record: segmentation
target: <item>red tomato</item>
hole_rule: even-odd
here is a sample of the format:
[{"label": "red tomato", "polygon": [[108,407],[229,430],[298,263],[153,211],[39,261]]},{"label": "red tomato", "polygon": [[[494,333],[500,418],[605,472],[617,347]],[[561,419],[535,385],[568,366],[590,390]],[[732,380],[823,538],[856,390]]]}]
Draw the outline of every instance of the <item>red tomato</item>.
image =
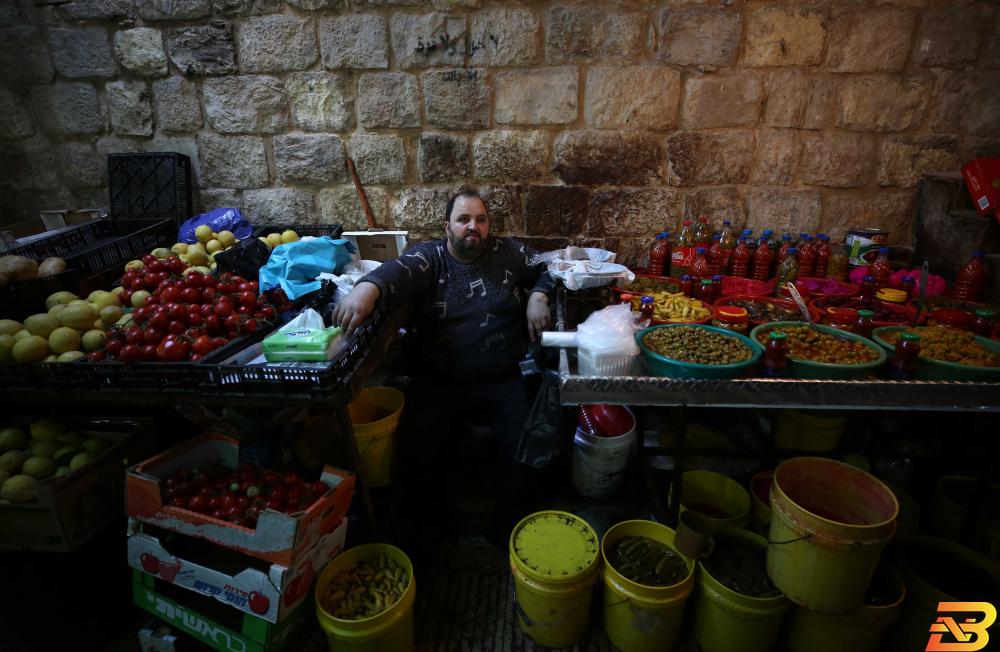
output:
[{"label": "red tomato", "polygon": [[288,491],[287,498],[287,503],[290,505],[298,505],[301,501],[303,494],[302,489],[298,487],[294,487]]},{"label": "red tomato", "polygon": [[[127,306],[131,305],[131,301],[132,291],[128,289],[124,289],[123,291],[119,293],[119,298],[123,306]],[[123,287],[128,287],[125,286],[123,281]]]},{"label": "red tomato", "polygon": [[313,493],[317,496],[321,496],[325,494],[330,488],[330,487],[323,482],[318,480],[310,484]]},{"label": "red tomato", "polygon": [[[109,339],[106,343],[105,348],[108,354],[112,356],[119,356],[119,355],[124,347],[124,341],[117,339]],[[141,355],[141,348],[140,350],[140,357]]]},{"label": "red tomato", "polygon": [[180,293],[181,299],[183,302],[191,304],[196,304],[200,302],[201,298],[201,291],[196,287],[189,287],[184,288]]},{"label": "red tomato", "polygon": [[198,288],[202,286],[204,277],[200,272],[190,272],[184,279],[184,284],[186,288]]},{"label": "red tomato", "polygon": [[142,358],[144,362],[153,362],[157,361],[157,357],[156,344],[147,344],[142,347]]},{"label": "red tomato", "polygon": [[231,491],[223,495],[220,503],[222,507],[227,509],[237,505],[237,498],[236,494]]},{"label": "red tomato", "polygon": [[133,344],[128,344],[121,348],[118,356],[121,362],[125,364],[134,364],[138,362],[142,359],[142,350],[140,346]]},{"label": "red tomato", "polygon": [[190,362],[197,362],[204,358],[204,354],[190,353],[187,359]]},{"label": "red tomato", "polygon": [[224,297],[215,303],[212,313],[222,319],[229,317],[233,312],[233,304],[229,299]]},{"label": "red tomato", "polygon": [[222,322],[218,316],[211,314],[205,318],[205,327],[208,333],[215,335],[221,333],[224,329]]},{"label": "red tomato", "polygon": [[258,325],[256,320],[251,318],[246,321],[243,325],[244,332],[251,333],[256,331]]},{"label": "red tomato", "polygon": [[251,503],[251,499],[246,495],[237,496],[237,503],[241,508],[245,509],[249,507]]},{"label": "red tomato", "polygon": [[279,500],[283,502],[287,499],[288,495],[288,491],[285,487],[280,485],[277,485],[272,488],[270,495],[270,499],[271,498]]},{"label": "red tomato", "polygon": [[178,320],[174,320],[169,322],[167,329],[169,333],[178,335],[183,334],[187,327],[184,322]]},{"label": "red tomato", "polygon": [[220,520],[226,520],[226,511],[221,509],[216,509],[211,513],[211,517]]},{"label": "red tomato", "polygon": [[211,287],[206,287],[201,290],[201,303],[213,303],[217,296],[217,292],[215,288]]},{"label": "red tomato", "polygon": [[263,478],[265,485],[276,485],[282,482],[282,477],[278,474],[274,472],[269,471],[264,474]]},{"label": "red tomato", "polygon": [[248,290],[239,293],[239,301],[240,305],[249,306],[254,306],[257,302],[257,297],[255,293]]},{"label": "red tomato", "polygon": [[208,498],[207,504],[209,509],[215,510],[221,508],[221,503],[222,497],[215,495],[213,495]]},{"label": "red tomato", "polygon": [[219,336],[213,338],[213,344],[216,349],[221,347],[228,343],[228,340],[224,337],[217,337]]},{"label": "red tomato", "polygon": [[167,331],[170,321],[170,317],[167,311],[160,311],[153,315],[149,320],[149,326],[151,329],[155,329],[159,331]]},{"label": "red tomato", "polygon": [[188,354],[190,347],[188,342],[181,340],[168,340],[163,341],[157,348],[157,357],[160,362],[180,362],[185,360]]},{"label": "red tomato", "polygon": [[[182,320],[186,321],[189,313],[189,308],[183,304],[175,304],[167,308],[170,319],[179,321]],[[172,290],[176,288],[169,288]]]},{"label": "red tomato", "polygon": [[276,511],[284,511],[285,505],[284,501],[277,498],[273,497],[268,498],[266,504],[266,509],[272,509]]},{"label": "red tomato", "polygon": [[183,508],[187,508],[188,504],[187,498],[180,496],[175,496],[170,500],[169,504],[176,507]]},{"label": "red tomato", "polygon": [[204,318],[198,313],[192,312],[187,315],[187,323],[191,326],[202,326],[204,323]]},{"label": "red tomato", "polygon": [[204,304],[200,306],[200,313],[202,317],[207,318],[213,314],[213,310],[214,306],[210,304]]},{"label": "red tomato", "polygon": [[188,499],[188,509],[194,512],[203,512],[208,509],[208,499],[200,494],[197,494]]},{"label": "red tomato", "polygon": [[201,335],[192,341],[191,350],[195,353],[203,355],[209,353],[215,348],[213,345],[212,338],[207,335]]},{"label": "red tomato", "polygon": [[232,331],[239,332],[244,320],[243,316],[236,314],[230,314],[225,320],[224,324],[227,331]]},{"label": "red tomato", "polygon": [[87,359],[91,362],[100,362],[105,360],[107,355],[105,350],[99,350],[98,351],[94,351],[88,354]]},{"label": "red tomato", "polygon": [[302,478],[298,474],[293,472],[288,472],[290,473],[285,474],[284,479],[285,484],[289,485],[293,485],[300,482]]}]

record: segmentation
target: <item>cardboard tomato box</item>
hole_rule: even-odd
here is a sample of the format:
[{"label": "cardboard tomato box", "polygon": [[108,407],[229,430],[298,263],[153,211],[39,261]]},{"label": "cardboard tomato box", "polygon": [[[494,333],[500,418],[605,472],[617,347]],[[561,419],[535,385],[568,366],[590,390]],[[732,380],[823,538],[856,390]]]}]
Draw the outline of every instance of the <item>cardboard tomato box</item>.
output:
[{"label": "cardboard tomato box", "polygon": [[203,538],[216,544],[261,559],[289,567],[295,566],[298,556],[312,549],[322,537],[330,533],[339,525],[349,508],[355,484],[355,475],[326,465],[319,479],[333,489],[303,511],[289,514],[268,509],[261,512],[255,528],[238,525],[200,513],[166,504],[161,495],[160,482],[180,469],[217,464],[234,469],[238,462],[238,441],[220,434],[207,434],[188,441],[130,468],[126,477],[126,515],[145,523],[193,537]]},{"label": "cardboard tomato box", "polygon": [[130,518],[127,545],[128,564],[133,568],[147,573],[167,582],[213,598],[245,613],[275,623],[282,621],[310,594],[315,579],[326,564],[343,550],[347,527],[346,519],[331,532],[321,537],[313,548],[299,555],[293,568],[266,562],[183,535],[146,525]]}]

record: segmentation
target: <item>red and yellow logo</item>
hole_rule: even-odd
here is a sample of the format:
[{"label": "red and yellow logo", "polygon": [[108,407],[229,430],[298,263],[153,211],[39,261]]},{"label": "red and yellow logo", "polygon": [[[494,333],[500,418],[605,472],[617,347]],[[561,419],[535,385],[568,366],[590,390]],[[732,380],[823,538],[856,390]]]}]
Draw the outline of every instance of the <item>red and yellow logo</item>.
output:
[{"label": "red and yellow logo", "polygon": [[[930,627],[930,638],[924,652],[974,652],[984,649],[989,641],[988,628],[993,625],[997,618],[996,608],[988,602],[939,602],[938,609],[939,615],[936,621]],[[978,613],[984,616],[980,621],[975,618],[966,618],[959,622],[953,617],[945,614],[951,612]],[[955,642],[943,642],[945,635]]]}]

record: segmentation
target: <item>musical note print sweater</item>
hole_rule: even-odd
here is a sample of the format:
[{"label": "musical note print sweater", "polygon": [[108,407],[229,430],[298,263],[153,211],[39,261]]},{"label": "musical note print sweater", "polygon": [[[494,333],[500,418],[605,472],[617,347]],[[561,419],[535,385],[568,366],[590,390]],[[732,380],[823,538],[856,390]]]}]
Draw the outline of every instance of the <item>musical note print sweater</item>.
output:
[{"label": "musical note print sweater", "polygon": [[539,291],[553,297],[554,283],[542,264],[531,266],[529,261],[536,252],[511,238],[490,236],[484,251],[473,263],[461,263],[448,252],[446,239],[412,245],[401,257],[385,263],[362,279],[378,286],[383,300],[410,297],[415,299],[417,341],[416,362],[420,366],[419,373],[450,381],[491,381],[518,374],[518,363],[524,356],[527,344],[526,303],[532,292]]}]

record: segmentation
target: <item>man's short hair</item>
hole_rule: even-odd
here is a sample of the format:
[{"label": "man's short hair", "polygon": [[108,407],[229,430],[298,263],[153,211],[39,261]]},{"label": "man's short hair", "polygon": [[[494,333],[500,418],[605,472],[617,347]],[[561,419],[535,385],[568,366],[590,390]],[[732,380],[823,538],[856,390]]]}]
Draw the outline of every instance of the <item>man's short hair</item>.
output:
[{"label": "man's short hair", "polygon": [[452,195],[447,202],[445,214],[445,222],[449,222],[452,211],[456,200],[461,197],[465,197],[476,198],[483,202],[485,208],[485,203],[478,191],[470,187],[465,188],[461,188]]}]

